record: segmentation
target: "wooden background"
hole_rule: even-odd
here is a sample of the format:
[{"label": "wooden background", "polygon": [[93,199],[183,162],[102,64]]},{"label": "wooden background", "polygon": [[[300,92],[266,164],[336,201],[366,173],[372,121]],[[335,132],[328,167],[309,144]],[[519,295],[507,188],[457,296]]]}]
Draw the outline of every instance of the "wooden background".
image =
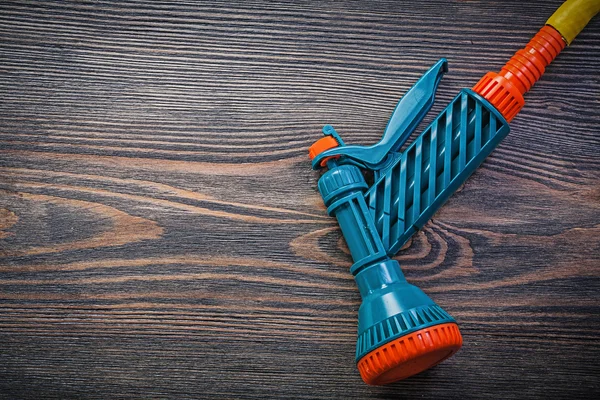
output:
[{"label": "wooden background", "polygon": [[335,222],[326,216],[306,154],[324,123],[332,123],[349,143],[371,144],[378,139],[398,98],[440,57],[448,57],[450,67],[429,120],[463,87],[470,87],[487,71],[496,70],[539,29],[561,1],[299,1],[130,2],[124,1],[0,1],[0,398],[340,398],[592,398],[600,394],[600,17],[553,64],[531,93],[508,138],[398,257],[409,280],[419,285],[458,320],[466,344],[456,356],[432,370],[390,387],[369,387],[362,383],[354,363],[358,293],[348,269],[351,263]]}]

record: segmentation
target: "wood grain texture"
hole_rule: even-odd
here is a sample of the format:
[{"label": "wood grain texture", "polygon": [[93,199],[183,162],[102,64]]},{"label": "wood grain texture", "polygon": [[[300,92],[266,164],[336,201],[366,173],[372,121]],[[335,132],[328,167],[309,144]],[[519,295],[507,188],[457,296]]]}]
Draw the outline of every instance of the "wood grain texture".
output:
[{"label": "wood grain texture", "polygon": [[358,292],[348,271],[351,261],[335,221],[326,216],[306,154],[307,147],[319,137],[322,124],[332,123],[349,143],[370,144],[378,139],[398,98],[440,57],[447,57],[450,65],[428,122],[464,87],[470,87],[487,71],[496,70],[539,29],[561,1],[299,1],[128,2],[122,1],[0,1],[0,398],[258,398],[354,399],[377,398],[596,398],[600,393],[600,18],[596,18],[569,48],[565,49],[528,96],[524,111],[513,121],[511,134],[466,184],[397,257],[406,274],[458,320],[466,344],[456,356],[428,372],[389,387],[364,386],[354,365]]}]

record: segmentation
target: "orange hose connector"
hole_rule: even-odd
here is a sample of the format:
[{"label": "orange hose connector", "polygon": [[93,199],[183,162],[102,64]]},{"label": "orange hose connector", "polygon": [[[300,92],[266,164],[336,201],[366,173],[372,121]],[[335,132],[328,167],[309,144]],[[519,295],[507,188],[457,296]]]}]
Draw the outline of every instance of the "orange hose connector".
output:
[{"label": "orange hose connector", "polygon": [[560,33],[552,27],[547,25],[542,28],[531,40],[524,49],[519,50],[506,64],[499,73],[488,72],[472,89],[487,100],[510,122],[518,113],[525,104],[523,96],[540,79],[546,68],[564,48],[566,44]]}]

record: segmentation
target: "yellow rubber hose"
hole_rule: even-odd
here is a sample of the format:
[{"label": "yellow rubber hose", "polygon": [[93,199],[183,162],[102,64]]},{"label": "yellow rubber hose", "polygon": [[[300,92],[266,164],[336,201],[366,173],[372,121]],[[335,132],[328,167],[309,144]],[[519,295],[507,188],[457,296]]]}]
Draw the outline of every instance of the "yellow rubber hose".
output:
[{"label": "yellow rubber hose", "polygon": [[600,0],[566,0],[547,21],[546,24],[551,26],[557,30],[563,37],[567,44],[570,44],[589,22],[600,10]]}]

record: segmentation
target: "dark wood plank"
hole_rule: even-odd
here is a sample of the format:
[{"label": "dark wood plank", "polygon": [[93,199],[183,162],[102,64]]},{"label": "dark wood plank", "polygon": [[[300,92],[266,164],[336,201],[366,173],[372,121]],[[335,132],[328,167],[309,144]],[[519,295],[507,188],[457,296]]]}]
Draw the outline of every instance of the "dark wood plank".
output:
[{"label": "dark wood plank", "polygon": [[326,216],[305,151],[326,123],[333,123],[348,142],[367,144],[378,139],[398,98],[440,57],[448,57],[451,71],[443,81],[430,120],[463,87],[471,87],[487,70],[496,70],[539,29],[561,1],[434,1],[423,2],[395,1],[367,2],[150,2],[2,1],[0,10],[0,398],[478,398],[595,398],[600,392],[599,334],[600,318],[600,18],[596,18],[568,49],[563,52],[528,96],[525,110],[512,122],[512,132],[501,146],[398,257],[409,280],[419,285],[458,320],[466,343],[456,356],[424,374],[385,388],[364,386],[355,367],[356,312],[361,300],[348,270],[351,263],[335,222]]}]

